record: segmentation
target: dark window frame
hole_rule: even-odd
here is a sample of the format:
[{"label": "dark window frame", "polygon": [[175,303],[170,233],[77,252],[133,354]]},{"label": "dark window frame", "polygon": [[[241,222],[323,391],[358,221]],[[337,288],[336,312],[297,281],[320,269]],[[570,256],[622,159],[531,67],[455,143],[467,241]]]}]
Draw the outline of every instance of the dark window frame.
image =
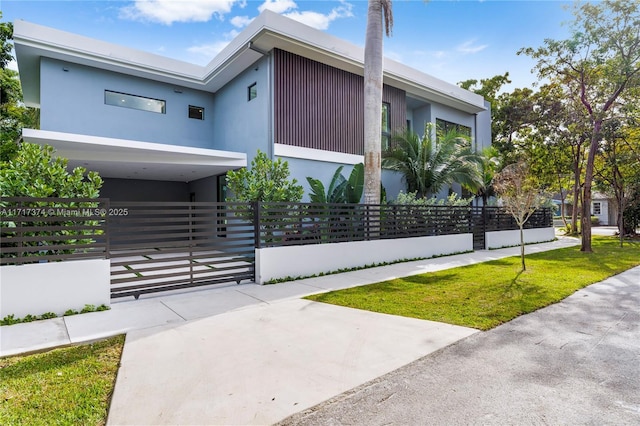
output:
[{"label": "dark window frame", "polygon": [[[113,106],[130,109],[162,114],[166,114],[166,100],[165,100],[127,93],[105,89],[104,94],[104,99],[105,105]],[[151,101],[160,103],[161,109],[147,108],[137,105],[135,101]],[[128,98],[133,102],[125,103]]]},{"label": "dark window frame", "polygon": [[188,105],[188,116],[190,119],[203,120],[205,119],[204,112],[205,114],[205,108],[203,107],[196,106],[192,105]]},{"label": "dark window frame", "polygon": [[247,89],[247,97],[248,101],[250,101],[256,98],[257,98],[257,82],[253,82],[255,83],[250,84]]},{"label": "dark window frame", "polygon": [[596,201],[595,201],[591,204],[593,204],[593,210],[592,214],[595,215],[602,215],[602,202]]},{"label": "dark window frame", "polygon": [[471,127],[459,124],[442,119],[436,117],[436,128],[444,133],[448,133],[450,131],[454,130],[458,133],[462,134],[470,138],[472,134],[472,129]]}]

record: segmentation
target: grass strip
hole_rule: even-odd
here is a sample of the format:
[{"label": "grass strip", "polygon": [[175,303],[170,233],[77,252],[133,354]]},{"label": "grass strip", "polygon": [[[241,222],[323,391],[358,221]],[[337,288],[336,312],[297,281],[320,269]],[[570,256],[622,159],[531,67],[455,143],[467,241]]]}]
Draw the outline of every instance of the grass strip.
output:
[{"label": "grass strip", "polygon": [[107,412],[113,389],[124,342],[124,335],[88,344],[57,349],[48,352],[0,359],[0,425],[102,425],[106,423]]},{"label": "grass strip", "polygon": [[640,242],[626,242],[622,249],[617,238],[593,237],[593,253],[583,253],[579,251],[579,246],[526,255],[527,270],[520,273],[520,256],[513,257],[436,272],[396,279],[307,297],[310,300],[383,313],[442,322],[485,330],[491,329],[516,317],[560,301],[583,287],[624,271],[640,264]]}]

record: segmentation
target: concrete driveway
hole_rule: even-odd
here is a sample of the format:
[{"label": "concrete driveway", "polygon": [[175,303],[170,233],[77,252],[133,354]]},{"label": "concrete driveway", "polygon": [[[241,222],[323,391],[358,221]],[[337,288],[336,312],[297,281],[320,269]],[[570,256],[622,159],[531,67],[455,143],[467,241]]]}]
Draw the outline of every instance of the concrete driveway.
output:
[{"label": "concrete driveway", "polygon": [[478,331],[473,329],[434,322],[375,313],[297,299],[277,302],[267,306],[257,306],[185,323],[128,332],[107,423],[114,425],[260,425],[271,424],[400,367]]},{"label": "concrete driveway", "polygon": [[400,369],[287,419],[281,425],[455,425],[466,424],[501,425],[549,424],[556,425],[640,425],[640,266],[619,275],[581,290],[559,303],[519,318],[485,333],[478,333]]}]

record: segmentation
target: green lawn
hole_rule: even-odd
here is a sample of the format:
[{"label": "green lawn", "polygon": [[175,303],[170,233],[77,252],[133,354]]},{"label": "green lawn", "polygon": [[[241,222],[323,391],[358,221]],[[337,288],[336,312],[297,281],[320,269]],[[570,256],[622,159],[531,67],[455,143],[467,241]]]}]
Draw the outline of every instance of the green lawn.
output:
[{"label": "green lawn", "polygon": [[627,243],[620,249],[618,239],[605,237],[593,237],[593,253],[589,254],[579,252],[579,246],[526,255],[527,271],[520,273],[520,257],[514,257],[426,274],[396,279],[379,283],[311,296],[306,299],[371,311],[430,320],[487,330],[521,315],[562,300],[579,289],[640,264],[640,242]]},{"label": "green lawn", "polygon": [[124,335],[89,344],[52,350],[44,353],[0,359],[0,425],[103,425],[106,421],[108,407],[113,389],[124,342]]}]

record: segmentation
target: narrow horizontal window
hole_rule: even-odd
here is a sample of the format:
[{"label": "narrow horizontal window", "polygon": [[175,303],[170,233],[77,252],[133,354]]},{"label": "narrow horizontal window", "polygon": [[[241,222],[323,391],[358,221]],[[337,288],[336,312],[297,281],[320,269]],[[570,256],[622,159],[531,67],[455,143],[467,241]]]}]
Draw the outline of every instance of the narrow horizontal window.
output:
[{"label": "narrow horizontal window", "polygon": [[105,104],[115,106],[159,113],[164,114],[166,113],[166,102],[163,100],[149,98],[128,94],[105,90]]},{"label": "narrow horizontal window", "polygon": [[188,114],[189,118],[193,119],[204,120],[204,108],[202,107],[194,106],[190,105],[189,108]]},{"label": "narrow horizontal window", "polygon": [[440,119],[436,119],[436,126],[439,131],[445,134],[451,132],[455,132],[464,136],[471,137],[471,129],[470,127],[454,123],[444,120]]},{"label": "narrow horizontal window", "polygon": [[248,101],[252,101],[251,100],[256,98],[257,96],[257,83],[252,83],[248,88]]}]

